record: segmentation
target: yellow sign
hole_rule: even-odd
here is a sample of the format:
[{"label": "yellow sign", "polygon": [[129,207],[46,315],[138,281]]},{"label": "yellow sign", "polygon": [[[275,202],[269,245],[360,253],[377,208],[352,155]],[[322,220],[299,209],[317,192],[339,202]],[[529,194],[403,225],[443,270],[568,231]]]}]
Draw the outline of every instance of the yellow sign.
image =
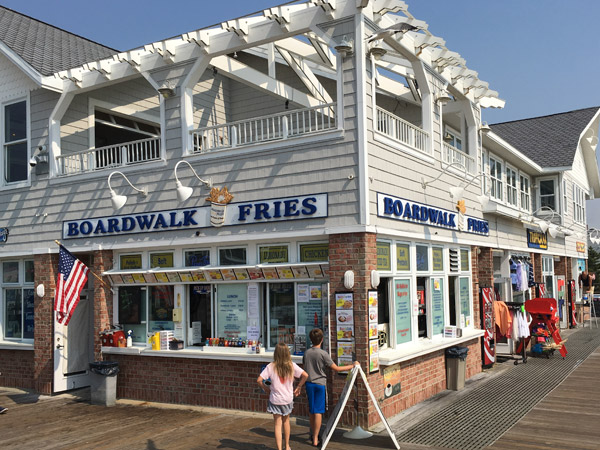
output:
[{"label": "yellow sign", "polygon": [[396,244],[397,256],[397,271],[406,271],[410,270],[410,258],[409,245],[405,244]]},{"label": "yellow sign", "polygon": [[583,242],[576,242],[576,248],[577,252],[585,253],[586,249],[586,244]]},{"label": "yellow sign", "polygon": [[155,253],[150,255],[150,260],[151,268],[162,267],[160,268],[170,267],[174,267],[173,260],[173,253]]},{"label": "yellow sign", "polygon": [[320,244],[312,244],[300,245],[300,262],[321,262],[328,261],[328,243],[322,243]]},{"label": "yellow sign", "polygon": [[438,247],[434,247],[432,248],[432,252],[433,270],[436,271],[443,271],[443,249]]},{"label": "yellow sign", "polygon": [[259,254],[260,252],[260,263],[285,263],[289,261],[288,256],[288,246],[267,246],[265,247],[260,247]]},{"label": "yellow sign", "polygon": [[377,242],[377,269],[387,271],[391,270],[390,245],[389,243]]},{"label": "yellow sign", "polygon": [[121,255],[120,258],[120,270],[142,269],[142,255]]}]

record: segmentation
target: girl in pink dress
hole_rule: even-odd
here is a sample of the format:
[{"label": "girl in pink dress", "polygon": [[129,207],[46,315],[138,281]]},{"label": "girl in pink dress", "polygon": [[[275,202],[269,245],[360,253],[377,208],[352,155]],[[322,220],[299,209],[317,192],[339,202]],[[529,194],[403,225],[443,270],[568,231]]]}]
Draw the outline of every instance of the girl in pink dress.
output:
[{"label": "girl in pink dress", "polygon": [[[269,394],[269,398],[267,412],[273,413],[274,423],[274,431],[277,448],[279,450],[290,450],[289,444],[290,430],[289,416],[293,408],[293,397],[300,395],[301,388],[305,383],[308,377],[307,373],[291,360],[291,355],[288,346],[280,342],[276,347],[274,353],[274,361],[267,366],[260,375],[257,380],[258,385]],[[300,378],[300,381],[294,390],[293,384],[295,378]],[[282,429],[285,442],[285,447],[282,446]],[[270,380],[270,383],[265,383],[266,380]]]}]

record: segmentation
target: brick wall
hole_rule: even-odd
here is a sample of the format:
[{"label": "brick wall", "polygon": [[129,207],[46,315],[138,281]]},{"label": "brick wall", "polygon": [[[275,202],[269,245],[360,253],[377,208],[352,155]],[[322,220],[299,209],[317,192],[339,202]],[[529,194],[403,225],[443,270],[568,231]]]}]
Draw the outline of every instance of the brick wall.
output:
[{"label": "brick wall", "polygon": [[[330,295],[330,309],[332,316],[332,328],[335,326],[335,293],[341,291],[347,291],[343,284],[344,274],[347,270],[352,270],[354,274],[354,286],[352,290],[354,297],[354,326],[356,358],[367,373],[369,359],[368,352],[369,346],[368,329],[368,291],[371,287],[370,282],[370,272],[377,269],[376,235],[369,233],[352,233],[350,234],[331,235],[329,239]],[[358,387],[359,406],[358,411],[358,419],[361,426],[367,427],[370,420],[376,413],[369,401],[369,395],[363,384],[359,382]],[[345,377],[334,376],[330,378],[330,387],[333,393],[329,398],[331,410],[337,402],[345,383]],[[356,424],[355,409],[347,407],[341,421],[346,424]],[[332,345],[335,354],[337,344],[335,329],[332,329]],[[369,376],[369,383],[371,388],[378,382],[377,375]]]},{"label": "brick wall", "polygon": [[[89,276],[93,280],[94,294],[94,356],[95,360],[102,360],[100,331],[110,328],[113,321],[113,298],[108,279],[101,281],[96,278],[92,275]],[[102,251],[93,251],[91,271],[100,276],[104,271],[111,270],[113,265],[113,252],[108,250]]]},{"label": "brick wall", "polygon": [[45,288],[45,294],[42,299],[35,295],[35,318],[34,365],[33,369],[34,379],[34,389],[39,392],[45,394],[52,394],[53,373],[53,306],[56,283],[58,260],[58,254],[41,254],[34,257],[35,281],[35,285],[43,284]]},{"label": "brick wall", "polygon": [[531,253],[531,259],[533,264],[534,276],[534,282],[539,283],[543,282],[542,271],[542,255],[540,254],[535,253]]},{"label": "brick wall", "polygon": [[[117,376],[117,397],[166,403],[185,404],[252,411],[266,412],[268,396],[261,391],[256,382],[262,367],[265,363],[236,361],[176,358],[149,357],[117,355],[105,355],[105,360],[118,361],[120,372]],[[294,399],[294,416],[309,416],[305,393]]]},{"label": "brick wall", "polygon": [[0,386],[27,389],[35,389],[34,376],[34,352],[26,350],[0,350]]}]

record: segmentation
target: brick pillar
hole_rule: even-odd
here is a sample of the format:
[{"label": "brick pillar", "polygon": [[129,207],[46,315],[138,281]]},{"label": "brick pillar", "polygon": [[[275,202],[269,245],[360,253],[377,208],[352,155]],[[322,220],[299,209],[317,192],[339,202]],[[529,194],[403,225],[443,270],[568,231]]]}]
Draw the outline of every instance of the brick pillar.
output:
[{"label": "brick pillar", "polygon": [[[354,325],[356,357],[365,372],[368,373],[369,354],[368,319],[368,291],[370,287],[370,273],[377,268],[376,235],[369,233],[351,233],[329,236],[329,249],[330,309],[332,329],[331,338],[333,354],[337,353],[337,343],[335,325],[335,293],[341,291],[348,291],[343,285],[344,273],[351,269],[354,273],[354,286],[352,290],[354,297]],[[362,383],[358,382],[358,421],[362,427],[368,428],[370,411],[375,412],[366,389]],[[337,376],[333,377],[333,395],[331,399],[333,406],[339,400],[339,396],[345,383],[345,379]],[[341,420],[348,425],[356,425],[355,409],[350,401],[347,405]],[[368,377],[371,388],[382,385],[380,371]],[[377,398],[383,397],[383,392],[373,392]]]},{"label": "brick pillar", "polygon": [[97,278],[92,275],[88,278],[93,282],[94,292],[94,356],[96,360],[101,360],[101,340],[99,335],[100,331],[110,327],[113,322],[113,295],[110,288],[110,280],[106,277],[102,277],[102,272],[112,269],[113,265],[113,254],[112,250],[100,250],[93,252],[91,270],[103,280],[104,284]]},{"label": "brick pillar", "polygon": [[565,279],[568,279],[567,272],[567,257],[563,256],[561,256],[559,261],[555,261],[554,266],[554,272],[555,276],[565,276]]},{"label": "brick pillar", "polygon": [[[480,250],[483,254],[484,249],[488,251],[491,256],[491,249],[487,249],[475,246],[472,246],[471,251],[472,284],[473,310],[473,323],[476,328],[481,328],[480,306],[479,295],[480,291],[479,270],[481,264],[488,264],[484,261],[480,261]],[[492,282],[488,285],[493,285],[493,272],[492,275]],[[483,287],[488,284],[482,283]]]},{"label": "brick pillar", "polygon": [[565,261],[566,267],[566,274],[567,280],[575,279],[574,278],[574,277],[572,269],[572,258],[568,257],[564,258],[567,260]]},{"label": "brick pillar", "polygon": [[43,394],[52,394],[53,372],[53,339],[54,327],[53,306],[58,266],[58,254],[43,254],[34,256],[35,285],[44,284],[45,294],[42,299],[35,294],[34,307],[35,338],[34,343],[34,389]]},{"label": "brick pillar", "polygon": [[534,281],[537,283],[541,283],[543,282],[542,271],[542,255],[540,254],[535,253],[531,253],[531,259],[533,264],[534,276]]},{"label": "brick pillar", "polygon": [[[494,277],[493,276],[493,256],[491,248],[483,247],[475,247],[474,253],[477,261],[476,265],[477,269],[477,278],[480,286],[493,286]],[[473,276],[475,277],[475,265],[474,270]],[[480,252],[476,250],[480,250]]]}]

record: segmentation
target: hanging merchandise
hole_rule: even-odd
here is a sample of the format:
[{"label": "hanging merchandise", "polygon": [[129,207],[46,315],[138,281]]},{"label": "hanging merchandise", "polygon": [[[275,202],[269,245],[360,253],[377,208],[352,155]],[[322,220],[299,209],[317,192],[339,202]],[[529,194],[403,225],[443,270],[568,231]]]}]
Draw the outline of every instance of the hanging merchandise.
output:
[{"label": "hanging merchandise", "polygon": [[484,334],[482,341],[482,351],[483,367],[488,367],[495,363],[495,343],[494,326],[495,322],[494,317],[494,292],[492,287],[482,287],[480,296],[481,302],[481,311]]},{"label": "hanging merchandise", "polygon": [[533,287],[535,285],[534,276],[533,264],[529,263],[528,264],[528,285],[529,287]]},{"label": "hanging merchandise", "polygon": [[510,259],[510,274],[512,289],[513,291],[517,291],[517,263],[512,259]]}]

